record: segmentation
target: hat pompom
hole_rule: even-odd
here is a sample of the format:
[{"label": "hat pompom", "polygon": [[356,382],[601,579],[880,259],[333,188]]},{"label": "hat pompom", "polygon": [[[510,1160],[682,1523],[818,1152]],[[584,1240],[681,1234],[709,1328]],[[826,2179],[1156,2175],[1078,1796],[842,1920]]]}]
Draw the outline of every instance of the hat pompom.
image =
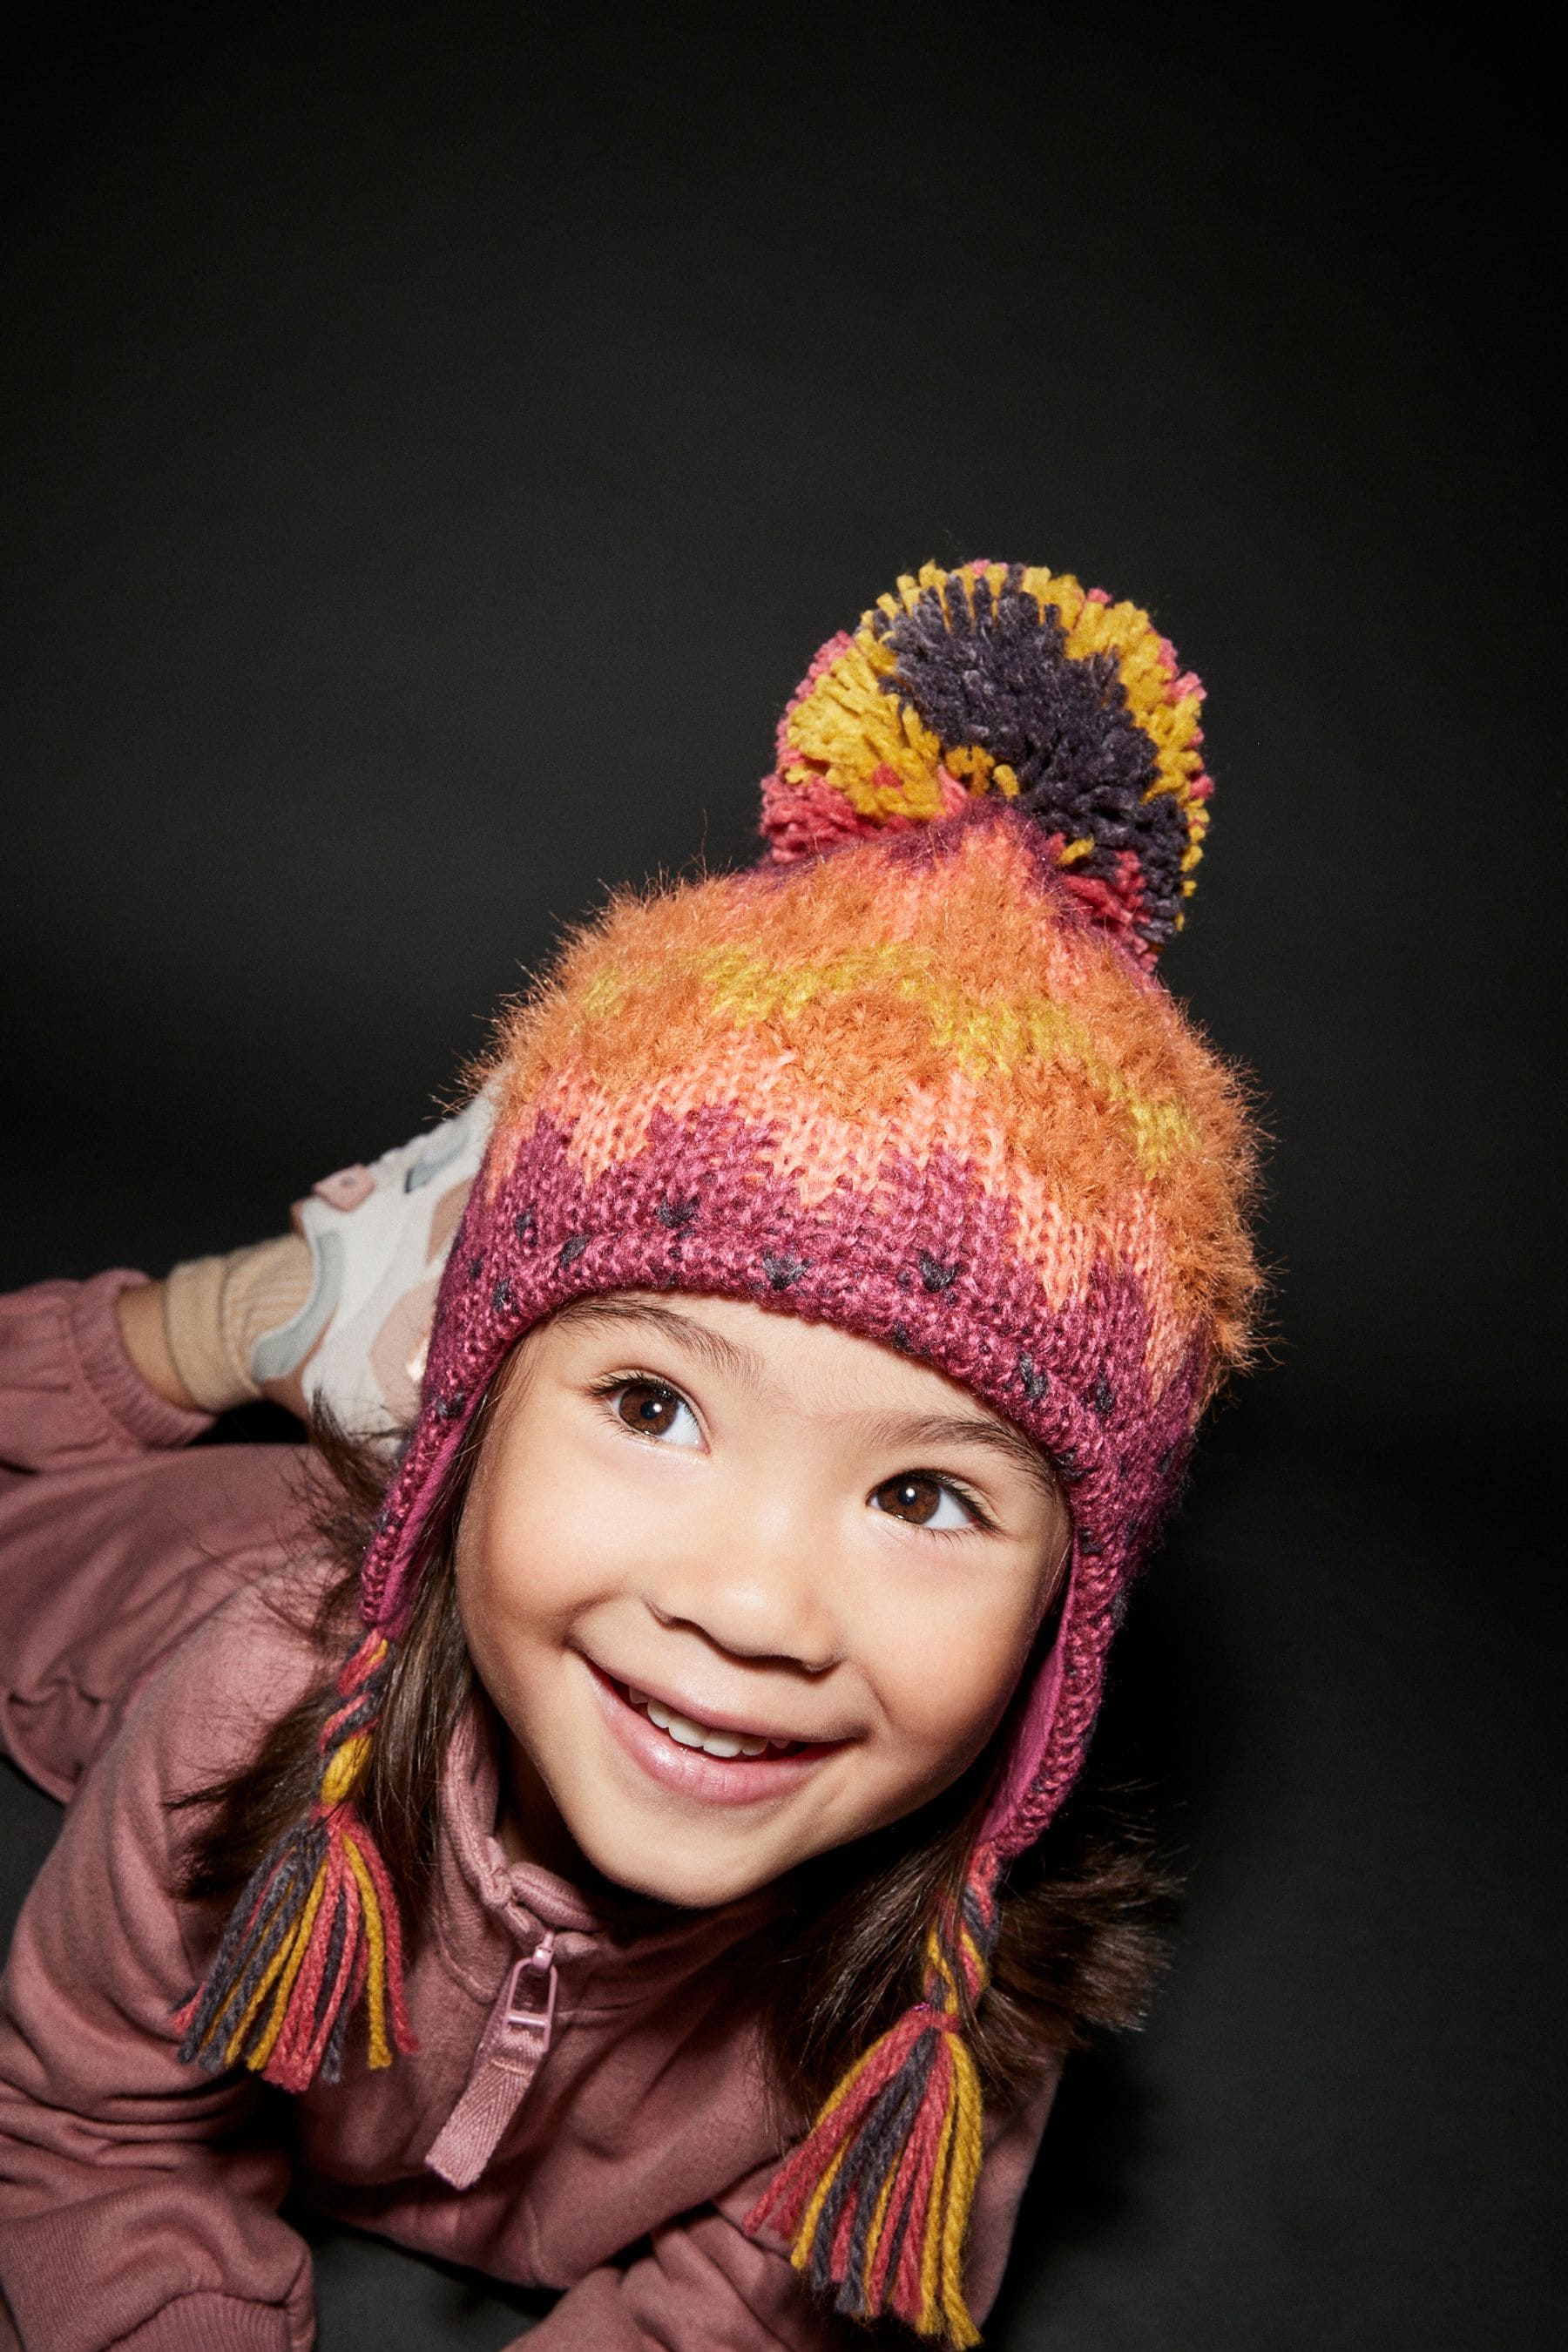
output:
[{"label": "hat pompom", "polygon": [[1074,898],[1146,963],[1179,927],[1201,852],[1212,785],[1202,759],[1201,686],[1142,609],[1042,568],[977,562],[949,572],[929,563],[877,602],[852,635],[840,632],[822,647],[779,721],[776,768],[763,782],[763,829],[775,860],[792,861],[873,833],[941,821],[983,795],[1000,795],[1030,819]]}]

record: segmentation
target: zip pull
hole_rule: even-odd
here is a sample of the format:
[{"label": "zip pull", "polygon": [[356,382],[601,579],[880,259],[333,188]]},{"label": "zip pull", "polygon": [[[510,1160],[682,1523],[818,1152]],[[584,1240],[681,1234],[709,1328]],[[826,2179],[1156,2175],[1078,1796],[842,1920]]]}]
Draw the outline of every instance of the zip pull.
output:
[{"label": "zip pull", "polygon": [[513,2053],[531,2053],[530,2077],[550,2047],[558,1987],[558,1973],[554,1962],[555,1931],[547,1929],[532,1953],[514,1963],[488,2026],[481,2048],[488,2042]]},{"label": "zip pull", "polygon": [[554,1930],[546,1930],[533,1951],[514,1963],[504,1980],[477,2050],[465,2090],[424,2160],[426,2166],[459,2190],[470,2187],[480,2176],[522,2101],[551,2044],[558,1989]]}]

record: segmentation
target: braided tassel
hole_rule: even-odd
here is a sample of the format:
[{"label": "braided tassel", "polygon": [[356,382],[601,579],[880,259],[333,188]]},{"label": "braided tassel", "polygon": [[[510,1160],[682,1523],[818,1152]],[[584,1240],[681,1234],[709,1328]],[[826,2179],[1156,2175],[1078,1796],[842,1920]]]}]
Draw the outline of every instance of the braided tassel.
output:
[{"label": "braided tassel", "polygon": [[964,2238],[982,2158],[983,2106],[977,2069],[962,2031],[964,2011],[984,1990],[996,1917],[989,1885],[972,1875],[958,1918],[945,1920],[928,1933],[922,1997],[842,2077],[805,2141],[787,2159],[746,2221],[749,2230],[769,2225],[792,2241],[792,2262],[812,2288],[846,2316],[865,2322],[895,2315],[918,2333],[964,2348],[981,2341],[962,2292]]},{"label": "braided tassel", "polygon": [[181,2055],[216,2074],[241,2063],[283,2089],[301,2093],[318,2074],[330,2083],[339,2079],[349,2020],[363,1993],[366,2003],[369,2066],[376,2069],[416,2047],[405,2008],[400,1927],[395,1899],[382,1859],[355,1807],[388,1677],[391,1652],[384,1635],[373,1632],[352,1655],[339,1679],[340,1706],[323,1727],[320,1744],[325,1761],[319,1792],[306,1821],[285,1832],[265,1854],[234,1907],[207,1978],[175,2020],[184,2030]]}]

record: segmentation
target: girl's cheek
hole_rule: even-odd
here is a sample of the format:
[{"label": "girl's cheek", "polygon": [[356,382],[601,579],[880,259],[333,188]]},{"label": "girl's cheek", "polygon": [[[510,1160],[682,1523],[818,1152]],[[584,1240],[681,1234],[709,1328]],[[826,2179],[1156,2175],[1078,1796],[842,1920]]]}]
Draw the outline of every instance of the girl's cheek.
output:
[{"label": "girl's cheek", "polygon": [[471,1571],[476,1586],[489,1593],[497,1609],[518,1619],[550,1620],[624,1580],[636,1533],[625,1510],[614,1507],[593,1462],[582,1462],[571,1444],[552,1443],[546,1440],[513,1446],[485,1490],[476,1523],[464,1525],[473,1547]]},{"label": "girl's cheek", "polygon": [[591,1604],[593,1581],[588,1561],[557,1547],[519,1539],[515,1528],[482,1530],[467,1563],[459,1562],[459,1595],[467,1624],[471,1613],[470,1642],[476,1633],[490,1651],[514,1657],[519,1666],[542,1646],[558,1647],[583,1609]]},{"label": "girl's cheek", "polygon": [[493,1491],[487,1509],[465,1521],[457,1566],[459,1612],[477,1672],[489,1696],[526,1745],[542,1709],[547,1714],[557,1697],[563,1656],[629,1592],[635,1592],[643,1554],[624,1517],[605,1523],[604,1496],[543,1496],[535,1483],[515,1480]]},{"label": "girl's cheek", "polygon": [[959,1769],[978,1752],[1000,1718],[1029,1654],[1033,1618],[1033,1590],[997,1608],[977,1601],[955,1606],[944,1594],[922,1608],[908,1591],[878,1612],[878,1622],[866,1628],[868,1666],[886,1720],[911,1758],[924,1757],[936,1768],[957,1758]]}]

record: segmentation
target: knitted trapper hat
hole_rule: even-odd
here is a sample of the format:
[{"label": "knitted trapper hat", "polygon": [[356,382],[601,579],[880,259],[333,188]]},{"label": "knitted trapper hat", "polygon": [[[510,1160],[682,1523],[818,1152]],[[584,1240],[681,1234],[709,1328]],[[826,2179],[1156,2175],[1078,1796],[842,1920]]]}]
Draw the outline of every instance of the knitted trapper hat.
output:
[{"label": "knitted trapper hat", "polygon": [[395,1905],[355,1803],[395,1644],[439,1529],[448,1470],[498,1367],[532,1325],[582,1294],[666,1288],[751,1300],[865,1336],[935,1366],[1024,1430],[1057,1466],[1071,1514],[1070,1568],[1053,1645],[1036,1667],[955,1914],[931,1922],[922,1996],[849,2073],[751,2219],[784,2235],[809,2282],[849,2316],[893,2315],[960,2346],[977,2340],[962,2295],[962,2236],[980,2159],[980,2091],[962,2019],[985,1985],[1004,1869],[1042,1832],[1080,1768],[1125,1588],[1176,1484],[1202,1405],[1243,1349],[1255,1274],[1243,1219],[1253,1151],[1237,1086],[1151,974],[1154,950],[1180,923],[1207,817],[1197,685],[1142,611],[1044,571],[983,563],[910,576],[821,652],[784,714],[763,811],[771,853],[756,868],[615,901],[501,1024],[489,1068],[496,1127],[441,1286],[417,1421],[363,1568],[363,1643],[345,1669],[313,1815],[263,1861],[188,2017],[187,2053],[216,2067],[241,2061],[290,2089],[340,2065],[347,2017],[363,1994],[371,2065],[406,2047]]}]

